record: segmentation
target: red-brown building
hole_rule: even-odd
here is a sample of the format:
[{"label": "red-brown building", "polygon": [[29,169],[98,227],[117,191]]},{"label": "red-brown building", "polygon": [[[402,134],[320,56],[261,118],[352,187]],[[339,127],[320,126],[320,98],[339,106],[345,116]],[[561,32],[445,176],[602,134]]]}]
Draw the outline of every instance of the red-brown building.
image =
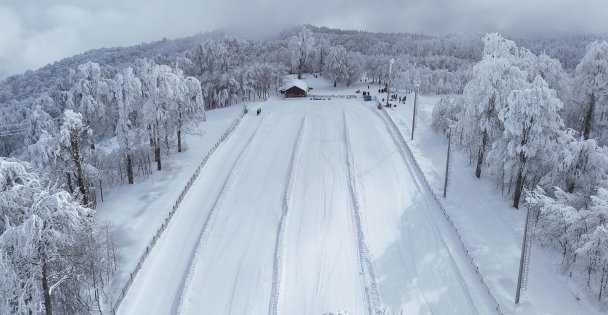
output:
[{"label": "red-brown building", "polygon": [[303,81],[298,79],[294,79],[287,84],[283,86],[284,93],[286,98],[299,97],[305,97],[307,94],[308,88],[307,84]]}]

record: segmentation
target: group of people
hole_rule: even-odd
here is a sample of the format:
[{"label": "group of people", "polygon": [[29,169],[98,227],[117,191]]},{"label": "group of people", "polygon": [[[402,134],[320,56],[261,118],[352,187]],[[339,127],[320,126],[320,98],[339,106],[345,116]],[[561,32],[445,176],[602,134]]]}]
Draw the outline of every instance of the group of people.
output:
[{"label": "group of people", "polygon": [[392,95],[391,98],[392,100],[397,101],[401,103],[405,104],[406,99],[407,97],[405,96],[401,97],[396,94]]},{"label": "group of people", "polygon": [[[400,103],[405,104],[407,97],[405,96],[401,97],[397,95],[399,94],[393,94],[389,95],[389,100],[392,101],[397,101]],[[397,107],[397,104],[389,103],[387,99],[387,103],[385,106],[389,108]],[[385,99],[383,97],[382,102],[383,104],[385,100]]]}]

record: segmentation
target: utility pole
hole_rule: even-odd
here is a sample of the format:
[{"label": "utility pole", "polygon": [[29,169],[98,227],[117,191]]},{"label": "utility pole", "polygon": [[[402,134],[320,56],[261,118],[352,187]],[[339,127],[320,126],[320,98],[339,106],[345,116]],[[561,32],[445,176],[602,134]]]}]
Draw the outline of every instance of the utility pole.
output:
[{"label": "utility pole", "polygon": [[389,104],[390,90],[390,81],[392,69],[392,67],[395,61],[392,57],[389,61],[389,70],[387,84],[387,100],[386,104],[387,108]]},{"label": "utility pole", "polygon": [[529,271],[530,256],[531,244],[531,239],[529,235],[529,225],[531,213],[529,204],[526,207],[526,218],[525,223],[520,262],[517,287],[516,291],[515,304],[519,304],[521,290],[525,290],[527,286],[528,275]]},{"label": "utility pole", "polygon": [[449,130],[448,137],[448,144],[447,155],[445,172],[445,176],[443,193],[443,197],[446,198],[447,193],[447,189],[449,177],[450,169],[450,160],[451,148],[451,144],[452,126],[447,129]]},{"label": "utility pole", "polygon": [[413,140],[414,138],[414,134],[416,118],[417,106],[417,91],[420,84],[416,81],[415,80],[414,89],[414,100],[413,115],[412,124],[411,139],[409,140]]}]

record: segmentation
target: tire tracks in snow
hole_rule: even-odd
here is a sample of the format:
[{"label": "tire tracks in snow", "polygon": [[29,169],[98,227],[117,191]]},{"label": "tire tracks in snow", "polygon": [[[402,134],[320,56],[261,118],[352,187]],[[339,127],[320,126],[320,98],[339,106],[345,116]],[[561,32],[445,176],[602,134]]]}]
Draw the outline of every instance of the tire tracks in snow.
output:
[{"label": "tire tracks in snow", "polygon": [[197,264],[196,263],[202,254],[203,250],[209,231],[212,227],[218,214],[222,207],[226,194],[229,190],[243,167],[242,163],[243,158],[249,151],[263,122],[267,116],[263,116],[259,121],[254,133],[250,137],[245,145],[238,155],[240,157],[235,160],[229,173],[226,177],[219,194],[218,194],[198,236],[198,242],[195,250],[191,256],[190,263],[187,269],[189,271],[183,277],[180,288],[175,297],[171,314],[179,314],[181,313],[184,301],[184,294],[188,289],[190,287],[193,274]]},{"label": "tire tracks in snow", "polygon": [[343,110],[344,139],[346,147],[346,156],[347,170],[349,182],[348,186],[352,204],[352,217],[354,220],[353,224],[356,232],[359,259],[359,263],[363,277],[366,301],[369,315],[380,313],[380,300],[374,263],[373,258],[366,239],[366,235],[363,223],[359,200],[357,179],[356,174],[353,155],[347,123],[346,112]]},{"label": "tire tracks in snow", "polygon": [[295,165],[298,163],[301,150],[301,146],[306,120],[306,116],[304,116],[301,123],[298,134],[298,138],[294,144],[289,166],[287,172],[283,194],[281,203],[282,207],[282,211],[276,236],[275,243],[275,247],[273,261],[273,268],[272,283],[268,314],[271,315],[275,315],[279,314],[279,300],[282,276],[285,229],[290,206],[295,178],[297,171]]}]

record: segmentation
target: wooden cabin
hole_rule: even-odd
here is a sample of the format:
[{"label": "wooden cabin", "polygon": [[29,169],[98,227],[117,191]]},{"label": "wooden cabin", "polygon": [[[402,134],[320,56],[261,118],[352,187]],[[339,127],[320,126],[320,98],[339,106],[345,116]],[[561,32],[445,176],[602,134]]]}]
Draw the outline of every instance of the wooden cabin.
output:
[{"label": "wooden cabin", "polygon": [[307,84],[303,81],[298,79],[294,79],[287,84],[283,87],[284,94],[286,98],[301,97],[303,97],[307,96],[308,88]]}]

